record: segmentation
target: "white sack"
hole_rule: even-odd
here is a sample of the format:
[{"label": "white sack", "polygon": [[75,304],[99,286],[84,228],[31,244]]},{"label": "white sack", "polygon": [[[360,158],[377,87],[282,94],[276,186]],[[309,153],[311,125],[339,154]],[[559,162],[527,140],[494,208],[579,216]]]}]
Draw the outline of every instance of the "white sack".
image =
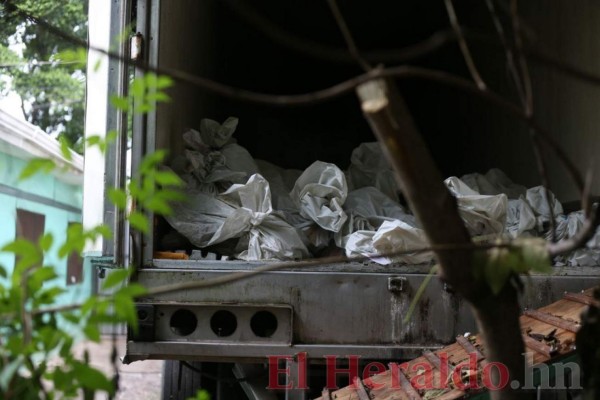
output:
[{"label": "white sack", "polygon": [[534,212],[524,198],[522,197],[517,200],[508,200],[507,216],[506,221],[506,230],[511,237],[515,238],[535,229],[536,225],[536,217]]},{"label": "white sack", "polygon": [[[295,182],[302,173],[302,171],[293,169],[287,170],[267,161],[257,159],[255,161],[260,171],[260,173],[269,183],[271,191],[273,207],[277,210],[294,210],[299,212],[299,208],[294,203],[291,199],[290,194]],[[290,182],[290,178],[294,179]]]},{"label": "white sack", "polygon": [[376,231],[384,221],[400,220],[412,226],[417,226],[416,218],[410,214],[399,204],[374,187],[364,187],[350,192],[343,207],[348,217],[341,230],[334,235],[337,246],[344,248],[349,235],[358,230],[371,230]]},{"label": "white sack", "polygon": [[185,201],[172,203],[173,214],[164,217],[174,229],[185,237],[194,245],[200,248],[206,247],[214,235],[219,229],[227,217],[228,217],[235,211],[235,207],[219,199],[212,195],[204,193],[196,189],[189,189],[184,192],[186,197]]},{"label": "white sack", "polygon": [[[543,186],[537,186],[527,190],[526,195],[527,201],[536,214],[537,220],[538,231],[542,233],[545,229],[544,224],[549,222],[551,218],[550,208],[548,207],[548,203]],[[557,200],[552,192],[548,190],[549,200],[555,217],[563,213],[563,208],[560,202]]]},{"label": "white sack", "polygon": [[188,187],[195,188],[207,193],[215,193],[228,186],[232,183],[240,183],[245,182],[248,176],[258,172],[258,167],[247,150],[237,144],[232,137],[238,123],[238,118],[229,117],[222,125],[211,119],[202,119],[200,131],[190,130],[183,134],[183,138],[186,145],[185,157],[177,157],[173,163],[173,169],[188,183]]},{"label": "white sack", "polygon": [[278,215],[273,213],[271,202],[271,196],[268,182],[259,173],[251,176],[245,185],[237,184],[233,185],[225,192],[219,195],[219,199],[231,205],[234,209],[227,217],[208,243],[208,245],[216,244],[232,238],[241,238],[240,243],[241,247],[247,247],[235,257],[246,260],[256,260],[275,259],[282,260],[299,259],[308,256],[308,251],[294,228],[287,223]]},{"label": "white sack", "polygon": [[[571,253],[568,257],[568,264],[571,266],[598,266],[600,263],[600,250],[597,249],[600,245],[600,230],[597,230],[594,236],[586,243],[586,247],[578,249]],[[572,238],[583,228],[583,224],[585,220],[584,212],[581,210],[576,212],[570,213],[567,217],[568,224],[567,231],[567,238]]]},{"label": "white sack", "polygon": [[353,190],[369,186],[373,186],[393,200],[398,201],[398,193],[399,189],[395,179],[393,170],[384,155],[378,142],[370,142],[368,143],[363,143],[353,150],[351,157],[351,163],[348,169],[347,175],[349,187]]},{"label": "white sack", "polygon": [[457,177],[451,177],[445,180],[445,184],[457,199],[459,213],[471,235],[477,236],[491,234],[500,234],[504,231],[508,202],[506,195],[502,194],[491,196],[481,195],[469,187]]},{"label": "white sack", "polygon": [[346,214],[342,207],[346,199],[348,191],[346,180],[342,171],[333,164],[316,161],[303,172],[296,182],[290,194],[292,199],[298,207],[300,211],[300,215],[314,221],[322,228],[329,231],[336,232],[340,230],[347,218]]},{"label": "white sack", "polygon": [[524,186],[513,183],[500,169],[494,168],[491,169],[484,175],[477,173],[473,173],[462,176],[460,179],[473,190],[482,195],[496,195],[504,193],[510,199],[517,199],[521,196],[524,196],[526,192],[526,188]]},{"label": "white sack", "polygon": [[385,265],[395,262],[410,264],[416,264],[428,262],[434,258],[431,252],[404,254],[392,257],[385,257],[375,255],[377,254],[386,254],[422,248],[428,246],[428,241],[426,237],[425,232],[421,229],[413,227],[399,220],[383,222],[376,232],[368,231],[357,231],[350,235],[347,242],[345,250],[348,257],[357,256],[366,256],[377,263]]}]

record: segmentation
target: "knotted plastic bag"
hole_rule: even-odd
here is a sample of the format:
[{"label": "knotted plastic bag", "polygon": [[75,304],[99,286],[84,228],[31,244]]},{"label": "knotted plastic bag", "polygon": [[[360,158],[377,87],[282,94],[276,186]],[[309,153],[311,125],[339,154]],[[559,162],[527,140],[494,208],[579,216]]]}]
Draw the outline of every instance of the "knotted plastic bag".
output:
[{"label": "knotted plastic bag", "polygon": [[347,197],[348,189],[344,174],[338,167],[333,164],[316,161],[303,172],[296,182],[290,194],[291,197],[299,209],[300,215],[315,222],[323,229],[334,232],[338,232],[341,228],[346,220],[347,216],[342,207]]},{"label": "knotted plastic bag", "polygon": [[477,236],[491,234],[500,234],[504,231],[508,202],[506,194],[492,195],[481,195],[477,192],[473,190],[462,181],[456,177],[451,177],[445,180],[445,184],[457,200],[459,213],[471,235]]},{"label": "knotted plastic bag", "polygon": [[348,169],[347,175],[349,187],[353,190],[369,186],[375,187],[387,196],[393,200],[398,201],[398,186],[394,177],[394,173],[391,167],[383,153],[378,142],[363,143],[353,150],[351,157],[351,163]]},{"label": "knotted plastic bag", "polygon": [[238,118],[228,117],[222,125],[216,121],[208,119],[202,119],[200,126],[200,131],[190,130],[182,134],[186,149],[183,157],[176,158],[173,163],[173,168],[187,183],[189,188],[195,188],[203,192],[216,194],[228,187],[233,183],[242,183],[251,175],[258,172],[258,167],[247,150],[236,143],[232,136],[236,129],[238,122]]},{"label": "knotted plastic bag", "polygon": [[389,221],[397,219],[405,222],[412,226],[417,226],[415,217],[407,212],[401,205],[391,199],[375,187],[364,187],[359,189],[351,191],[348,195],[343,207],[348,217],[341,230],[334,235],[337,246],[344,248],[349,235],[358,230],[377,230],[384,221]]},{"label": "knotted plastic bag", "polygon": [[235,257],[246,260],[267,260],[271,259],[284,260],[300,259],[307,257],[309,253],[296,230],[291,226],[279,215],[273,212],[270,189],[267,181],[260,174],[253,174],[246,184],[234,184],[225,192],[219,195],[218,198],[232,207],[233,211],[229,213],[208,243],[209,246],[219,243],[232,238],[240,238],[237,248],[240,252]]},{"label": "knotted plastic bag", "polygon": [[[376,232],[370,231],[359,231],[355,232],[349,236],[345,249],[348,257],[359,255],[368,257],[377,263],[385,265],[394,262],[410,264],[418,264],[428,262],[433,259],[433,255],[430,251],[424,252],[411,252],[428,246],[428,241],[425,233],[422,229],[414,227],[400,220],[384,221]],[[394,253],[403,253],[394,255]]]}]

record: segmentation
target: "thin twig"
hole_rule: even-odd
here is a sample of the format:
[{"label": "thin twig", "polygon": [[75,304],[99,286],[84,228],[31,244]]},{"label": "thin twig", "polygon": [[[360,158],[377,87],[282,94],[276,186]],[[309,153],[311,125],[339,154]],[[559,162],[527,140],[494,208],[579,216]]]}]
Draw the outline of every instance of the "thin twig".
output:
[{"label": "thin twig", "polygon": [[[518,23],[522,32],[526,38],[529,43],[533,43],[537,42],[538,36],[536,30],[532,27],[530,23],[529,23],[519,15],[517,15]],[[499,7],[509,18],[513,16],[510,8],[505,1],[501,0],[495,0]]]},{"label": "thin twig", "polygon": [[526,106],[525,111],[527,115],[533,115],[533,101],[531,80],[527,63],[523,54],[523,43],[521,35],[521,25],[518,13],[518,7],[517,0],[511,0],[511,5],[510,9],[511,13],[511,23],[512,23],[516,57],[518,61],[521,72],[520,77],[521,75],[525,97],[525,104]]},{"label": "thin twig", "polygon": [[[517,0],[511,0],[511,21],[513,28],[513,33],[516,50],[516,57],[519,63],[519,76],[522,83],[523,89],[521,100],[526,115],[533,117],[533,96],[531,79],[526,59],[523,54],[523,43],[521,35],[521,26],[519,17]],[[545,160],[541,148],[540,140],[533,129],[529,129],[529,134],[535,157],[537,169],[541,179],[544,192],[545,201],[549,211],[550,217],[550,238],[551,242],[556,242],[556,223],[554,209],[554,205],[550,197],[550,184]]]},{"label": "thin twig", "polygon": [[[518,12],[515,0],[511,8],[511,17],[513,28],[513,33],[517,47],[517,57],[521,69],[517,69],[511,49],[505,36],[503,27],[495,10],[493,0],[486,0],[487,6],[505,51],[508,67],[517,88],[518,95],[526,115],[533,117],[533,105],[531,81],[527,64],[522,52],[522,43]],[[541,177],[546,203],[550,214],[551,242],[556,242],[556,223],[553,205],[550,198],[549,181],[546,164],[542,152],[539,138],[536,134],[535,130],[529,128],[529,134],[539,175]]]},{"label": "thin twig", "polygon": [[520,76],[516,67],[513,53],[506,37],[502,23],[496,11],[493,0],[486,0],[486,4],[490,13],[494,25],[504,49],[507,61],[507,66],[517,90],[518,97],[522,103],[523,107],[525,107],[525,95]]},{"label": "thin twig", "polygon": [[475,64],[465,39],[453,5],[452,0],[445,0],[445,4],[451,25],[456,34],[459,46],[468,69],[475,83],[480,90],[485,91],[487,87],[480,74]]},{"label": "thin twig", "polygon": [[373,68],[361,55],[359,51],[357,46],[344,18],[337,4],[336,0],[327,0],[329,6],[331,10],[337,25],[341,32],[350,53],[363,70],[368,71]]},{"label": "thin twig", "polygon": [[549,181],[545,160],[541,151],[540,139],[533,129],[529,129],[530,138],[534,154],[537,169],[542,181],[542,185],[546,204],[548,208],[550,216],[550,225],[551,229],[550,236],[551,242],[556,242],[556,225],[554,209],[554,205],[550,198]]},{"label": "thin twig", "polygon": [[[274,42],[284,47],[313,58],[330,62],[347,64],[356,62],[355,58],[349,53],[347,48],[340,48],[331,46],[296,35],[280,27],[257,11],[247,1],[230,0],[222,2],[245,22]],[[398,49],[381,49],[361,51],[362,58],[369,62],[376,63],[401,63],[416,59],[430,53],[455,40],[456,36],[452,28],[436,32],[423,41]]]}]

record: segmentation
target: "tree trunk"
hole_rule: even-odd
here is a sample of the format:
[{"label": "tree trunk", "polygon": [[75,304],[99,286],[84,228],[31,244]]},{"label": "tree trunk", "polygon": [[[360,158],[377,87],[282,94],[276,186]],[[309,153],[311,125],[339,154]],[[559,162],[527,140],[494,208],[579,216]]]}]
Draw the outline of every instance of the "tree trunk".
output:
[{"label": "tree trunk", "polygon": [[[474,251],[468,248],[472,243],[470,236],[458,212],[455,199],[444,185],[442,177],[402,98],[391,81],[373,80],[358,87],[357,92],[364,114],[394,169],[399,186],[426,233],[432,245],[456,245],[456,250],[435,252],[440,265],[441,277],[471,304],[483,339],[486,344],[486,358],[488,362],[498,362],[506,365],[511,380],[523,381],[525,371],[524,350],[519,321],[520,309],[516,290],[508,283],[498,295],[494,295],[485,281],[474,279]],[[525,397],[523,392],[511,390],[510,382],[503,390],[491,392],[493,399],[514,399]],[[497,368],[490,369],[497,374]]]}]

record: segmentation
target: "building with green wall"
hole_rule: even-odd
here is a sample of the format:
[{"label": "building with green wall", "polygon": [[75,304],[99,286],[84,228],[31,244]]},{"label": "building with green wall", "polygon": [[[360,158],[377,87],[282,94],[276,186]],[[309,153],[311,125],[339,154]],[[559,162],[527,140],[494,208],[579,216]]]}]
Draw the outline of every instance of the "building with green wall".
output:
[{"label": "building with green wall", "polygon": [[[71,160],[67,160],[61,152],[59,143],[37,127],[0,110],[0,246],[13,240],[17,237],[24,237],[31,240],[43,233],[52,233],[54,240],[53,248],[44,257],[44,264],[54,266],[58,275],[57,282],[67,290],[61,297],[61,304],[66,304],[79,302],[89,296],[92,290],[92,275],[90,270],[84,270],[81,257],[75,253],[67,258],[60,259],[57,254],[58,247],[66,240],[66,235],[69,224],[81,222],[83,171],[83,158],[72,151]],[[31,158],[44,158],[53,160],[58,167],[51,174],[40,173],[22,181],[18,178]],[[0,265],[4,266],[10,274],[14,266],[14,255],[0,252]]]}]

